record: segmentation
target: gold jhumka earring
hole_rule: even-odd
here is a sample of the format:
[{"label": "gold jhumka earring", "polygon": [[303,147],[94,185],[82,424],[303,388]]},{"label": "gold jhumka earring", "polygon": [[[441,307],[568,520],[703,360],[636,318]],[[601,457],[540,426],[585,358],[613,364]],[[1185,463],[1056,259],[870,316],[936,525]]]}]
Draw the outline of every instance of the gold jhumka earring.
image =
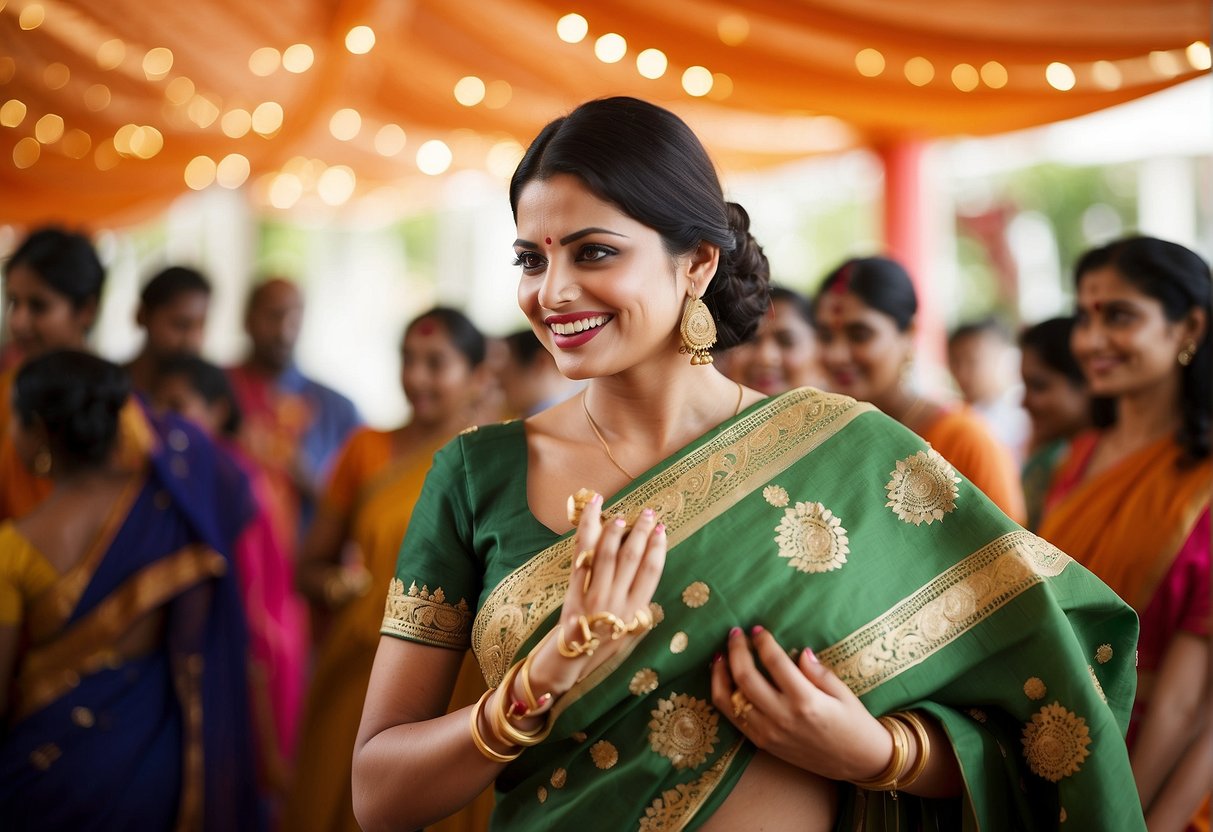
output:
[{"label": "gold jhumka earring", "polygon": [[680,354],[691,354],[691,365],[711,365],[714,359],[709,350],[716,343],[717,337],[716,324],[706,304],[699,298],[688,295],[681,321],[680,330],[682,345],[679,349]]}]

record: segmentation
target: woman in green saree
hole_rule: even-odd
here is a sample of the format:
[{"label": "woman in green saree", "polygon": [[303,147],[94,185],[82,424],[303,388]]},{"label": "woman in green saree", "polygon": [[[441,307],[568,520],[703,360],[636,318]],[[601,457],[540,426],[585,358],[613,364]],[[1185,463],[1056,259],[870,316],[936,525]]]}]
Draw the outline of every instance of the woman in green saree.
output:
[{"label": "woman in green saree", "polygon": [[[522,308],[567,377],[589,380],[584,394],[528,419],[465,433],[437,454],[402,548],[355,751],[353,803],[363,829],[413,829],[447,815],[496,781],[495,829],[951,829],[1144,828],[1122,739],[1134,686],[1135,615],[1104,586],[1058,550],[1019,528],[918,438],[868,405],[806,388],[769,399],[726,380],[710,366],[709,346],[730,347],[750,335],[766,307],[767,272],[742,208],[725,203],[712,164],[695,136],[675,115],[643,102],[619,98],[590,102],[546,127],[525,155],[511,183]],[[472,647],[491,689],[476,707],[443,716],[464,650]]]}]

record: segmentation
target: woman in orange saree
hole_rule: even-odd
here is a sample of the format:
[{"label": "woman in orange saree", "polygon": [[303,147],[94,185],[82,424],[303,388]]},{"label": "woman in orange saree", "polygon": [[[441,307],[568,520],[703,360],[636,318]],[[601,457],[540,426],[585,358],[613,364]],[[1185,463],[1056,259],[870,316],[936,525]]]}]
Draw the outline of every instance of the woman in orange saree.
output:
[{"label": "woman in orange saree", "polygon": [[1208,791],[1208,776],[1195,761],[1210,755],[1209,738],[1195,732],[1213,716],[1208,682],[1210,619],[1210,484],[1213,479],[1209,428],[1213,417],[1213,349],[1210,338],[1210,269],[1196,254],[1179,245],[1148,237],[1133,237],[1088,252],[1076,265],[1077,318],[1071,344],[1097,402],[1096,430],[1078,436],[1054,479],[1039,533],[1091,569],[1138,612],[1142,624],[1138,655],[1138,690],[1128,737],[1136,779],[1151,831],[1208,827],[1208,803],[1190,827],[1189,819]]}]

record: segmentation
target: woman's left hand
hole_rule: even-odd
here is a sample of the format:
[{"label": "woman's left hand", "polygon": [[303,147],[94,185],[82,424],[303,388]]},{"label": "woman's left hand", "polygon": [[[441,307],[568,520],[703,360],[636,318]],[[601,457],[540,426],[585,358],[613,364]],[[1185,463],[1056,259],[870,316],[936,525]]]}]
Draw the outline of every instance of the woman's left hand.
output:
[{"label": "woman's left hand", "polygon": [[[837,780],[864,780],[876,777],[889,765],[893,751],[892,737],[845,684],[806,647],[794,662],[769,632],[760,627],[754,627],[751,640],[737,627],[730,632],[725,652],[712,663],[712,695],[715,706],[757,747],[791,764],[824,777]],[[755,654],[770,678],[765,677],[755,661]]]}]

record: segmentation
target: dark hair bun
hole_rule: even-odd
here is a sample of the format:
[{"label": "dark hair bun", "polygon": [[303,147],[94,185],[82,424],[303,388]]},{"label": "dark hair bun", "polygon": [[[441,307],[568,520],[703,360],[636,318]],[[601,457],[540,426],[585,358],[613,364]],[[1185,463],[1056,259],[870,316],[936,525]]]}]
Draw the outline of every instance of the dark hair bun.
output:
[{"label": "dark hair bun", "polygon": [[39,424],[45,429],[55,465],[66,467],[87,467],[104,462],[116,445],[119,415],[130,394],[130,379],[123,369],[88,353],[61,350],[29,360],[18,373],[14,385],[14,408],[23,425],[29,428]]},{"label": "dark hair bun", "polygon": [[716,321],[717,329],[717,350],[724,350],[742,343],[752,337],[770,304],[770,277],[768,261],[761,247],[750,233],[750,218],[744,207],[730,201],[727,205],[729,226],[734,238],[733,251],[721,250],[720,261],[716,274],[703,298]]}]

